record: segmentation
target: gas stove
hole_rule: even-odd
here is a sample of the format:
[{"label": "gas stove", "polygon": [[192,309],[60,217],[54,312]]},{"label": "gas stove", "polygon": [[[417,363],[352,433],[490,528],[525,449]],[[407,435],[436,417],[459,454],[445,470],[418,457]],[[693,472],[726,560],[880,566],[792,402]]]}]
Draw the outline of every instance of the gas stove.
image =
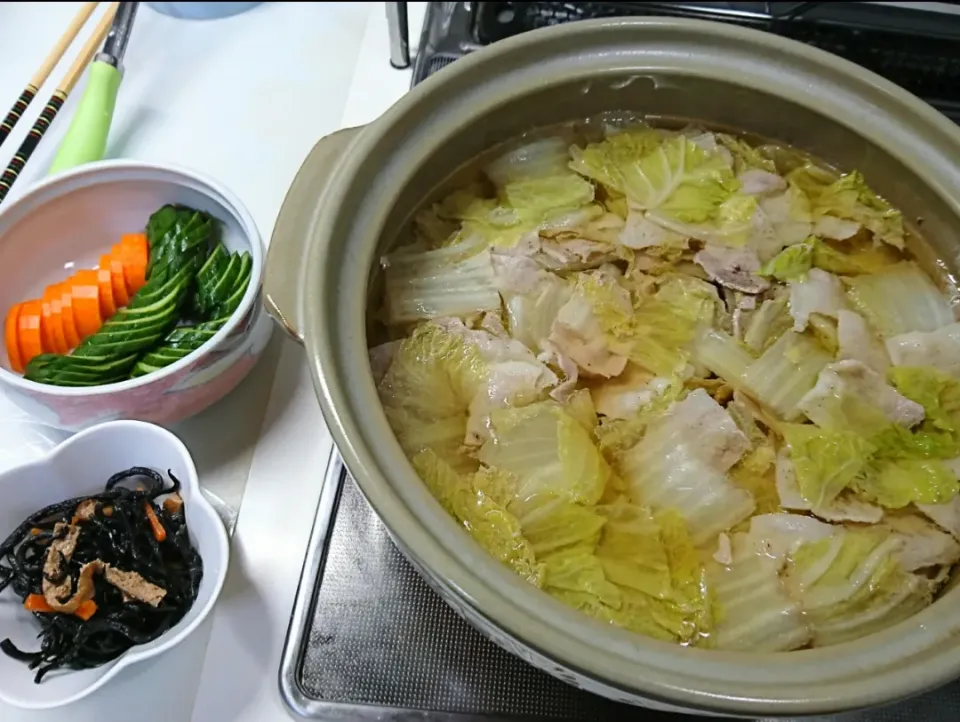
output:
[{"label": "gas stove", "polygon": [[[466,54],[491,43],[537,28],[590,18],[628,16],[660,16],[705,19],[763,30],[815,46],[861,65],[898,84],[922,98],[955,121],[960,123],[960,3],[772,2],[430,2],[414,66],[413,85],[418,83]],[[406,3],[386,3],[390,6],[402,6]]]}]

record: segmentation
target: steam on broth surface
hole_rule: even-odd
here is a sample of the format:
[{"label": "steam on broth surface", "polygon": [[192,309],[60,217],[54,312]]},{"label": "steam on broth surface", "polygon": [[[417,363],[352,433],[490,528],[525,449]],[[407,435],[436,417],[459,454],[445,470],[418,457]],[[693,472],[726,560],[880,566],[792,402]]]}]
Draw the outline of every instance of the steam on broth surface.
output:
[{"label": "steam on broth surface", "polygon": [[601,621],[677,644],[767,652],[841,643],[890,626],[930,604],[960,557],[960,331],[950,296],[912,255],[922,241],[856,171],[842,173],[793,149],[723,132],[594,122],[528,138],[479,161],[480,171],[458,173],[455,188],[416,215],[406,241],[383,258],[382,302],[376,313],[392,340],[371,348],[371,365],[387,417],[406,455],[438,501],[486,550],[533,586]]}]

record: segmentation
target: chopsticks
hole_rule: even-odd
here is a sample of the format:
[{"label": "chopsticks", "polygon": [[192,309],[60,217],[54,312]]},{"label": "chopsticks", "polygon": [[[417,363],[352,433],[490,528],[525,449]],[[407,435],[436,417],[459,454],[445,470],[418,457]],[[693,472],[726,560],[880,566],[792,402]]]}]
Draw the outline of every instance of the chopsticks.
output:
[{"label": "chopsticks", "polygon": [[64,33],[63,33],[26,86],[23,92],[13,106],[0,126],[0,146],[2,144],[48,78],[53,69],[62,58],[66,50],[74,40],[99,3],[95,2],[86,2],[79,10]]},{"label": "chopsticks", "polygon": [[[31,129],[0,178],[0,203],[4,199],[61,108],[67,97],[107,36],[120,3],[112,2],[96,26],[92,35],[83,46],[80,53],[62,79]],[[39,88],[93,10],[100,3],[86,3],[71,23],[70,28],[60,39],[26,89]],[[15,110],[18,118],[27,104],[22,104],[24,95],[15,104],[11,116]],[[38,85],[34,82],[42,77]]]}]

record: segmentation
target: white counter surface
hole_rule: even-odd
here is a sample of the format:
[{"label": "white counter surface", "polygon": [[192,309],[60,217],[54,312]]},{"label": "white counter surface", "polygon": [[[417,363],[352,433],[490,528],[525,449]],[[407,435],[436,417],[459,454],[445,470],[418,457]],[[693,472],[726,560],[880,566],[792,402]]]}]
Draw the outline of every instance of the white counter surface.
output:
[{"label": "white counter surface", "polygon": [[[384,5],[372,3],[268,3],[245,14],[216,21],[173,20],[141,5],[125,62],[125,73],[106,155],[175,163],[206,172],[228,185],[249,208],[267,243],[285,193],[304,157],[318,138],[337,129],[371,121],[407,90],[411,73],[390,68]],[[181,646],[156,660],[132,667],[96,694],[69,708],[70,722],[135,719],[139,722],[217,722],[233,720],[264,722],[290,719],[277,691],[279,660],[325,467],[333,446],[321,418],[301,349],[278,332],[265,358],[245,383],[219,405],[176,428],[195,456],[204,485],[239,513],[233,538],[231,566],[224,591],[212,618]],[[0,77],[0,115],[7,110],[81,3],[0,3],[0,43],[5,61]],[[0,395],[0,469],[36,456],[61,438],[60,433],[32,424]],[[83,85],[75,91],[9,196],[8,202],[45,174]],[[0,167],[5,166],[72,59],[72,54],[57,70],[0,152]],[[28,712],[0,704],[2,722],[41,722],[64,719],[64,711]],[[417,40],[425,3],[410,3],[411,42]]]}]

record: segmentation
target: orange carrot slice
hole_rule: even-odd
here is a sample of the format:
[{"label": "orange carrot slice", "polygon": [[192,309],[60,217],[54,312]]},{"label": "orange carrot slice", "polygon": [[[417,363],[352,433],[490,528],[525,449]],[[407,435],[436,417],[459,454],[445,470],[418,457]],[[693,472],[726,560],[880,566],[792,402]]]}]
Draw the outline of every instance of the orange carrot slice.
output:
[{"label": "orange carrot slice", "polygon": [[96,612],[98,608],[94,600],[89,599],[80,603],[77,609],[74,613],[74,615],[84,621],[88,621]]},{"label": "orange carrot slice", "polygon": [[144,501],[144,510],[152,530],[154,537],[157,542],[164,542],[167,536],[166,530],[162,523],[159,519],[150,501]]},{"label": "orange carrot slice", "polygon": [[40,301],[41,305],[41,344],[44,353],[52,353],[56,352],[51,325],[51,310],[48,302],[41,297]]},{"label": "orange carrot slice", "polygon": [[23,373],[23,365],[19,348],[18,329],[18,324],[19,316],[22,304],[18,303],[11,307],[7,315],[5,323],[5,343],[10,366],[12,370],[19,373]]},{"label": "orange carrot slice", "polygon": [[22,303],[18,321],[18,337],[22,363],[25,367],[32,358],[44,352],[41,333],[42,305],[36,298]]},{"label": "orange carrot slice", "polygon": [[68,347],[72,349],[79,345],[81,340],[79,334],[76,323],[73,306],[73,299],[71,286],[69,282],[63,282],[58,285],[60,295],[61,307],[61,319],[65,337]]},{"label": "orange carrot slice", "polygon": [[[42,594],[38,594],[34,593],[27,596],[24,602],[24,609],[31,612],[44,613],[55,613],[55,610],[51,607]],[[94,600],[89,599],[82,602],[73,614],[84,621],[88,621],[97,612],[97,606]]]},{"label": "orange carrot slice", "polygon": [[139,233],[137,234],[127,234],[122,236],[120,244],[121,250],[121,256],[126,284],[129,295],[133,296],[146,282],[146,272],[149,254],[146,234]]},{"label": "orange carrot slice", "polygon": [[81,341],[96,332],[102,324],[102,318],[100,309],[98,276],[96,271],[83,269],[77,272],[70,281],[71,285],[72,302],[75,322]]},{"label": "orange carrot slice", "polygon": [[57,291],[58,284],[52,284],[45,289],[42,299],[43,313],[44,313],[43,322],[47,329],[47,336],[52,345],[53,352],[60,354],[66,354],[69,350],[64,333],[61,310],[61,299]]},{"label": "orange carrot slice", "polygon": [[123,253],[120,243],[113,246],[109,255],[111,271],[112,276],[114,300],[117,307],[123,307],[129,304],[131,295],[127,290],[122,259]]},{"label": "orange carrot slice", "polygon": [[24,602],[24,609],[31,612],[45,612],[43,613],[53,612],[52,608],[48,603],[42,594],[38,594],[34,593],[27,596]]},{"label": "orange carrot slice", "polygon": [[105,255],[100,258],[100,263],[97,273],[98,280],[100,309],[103,320],[107,320],[115,314],[117,310],[113,293],[113,286],[111,265],[111,261],[109,255]]}]

